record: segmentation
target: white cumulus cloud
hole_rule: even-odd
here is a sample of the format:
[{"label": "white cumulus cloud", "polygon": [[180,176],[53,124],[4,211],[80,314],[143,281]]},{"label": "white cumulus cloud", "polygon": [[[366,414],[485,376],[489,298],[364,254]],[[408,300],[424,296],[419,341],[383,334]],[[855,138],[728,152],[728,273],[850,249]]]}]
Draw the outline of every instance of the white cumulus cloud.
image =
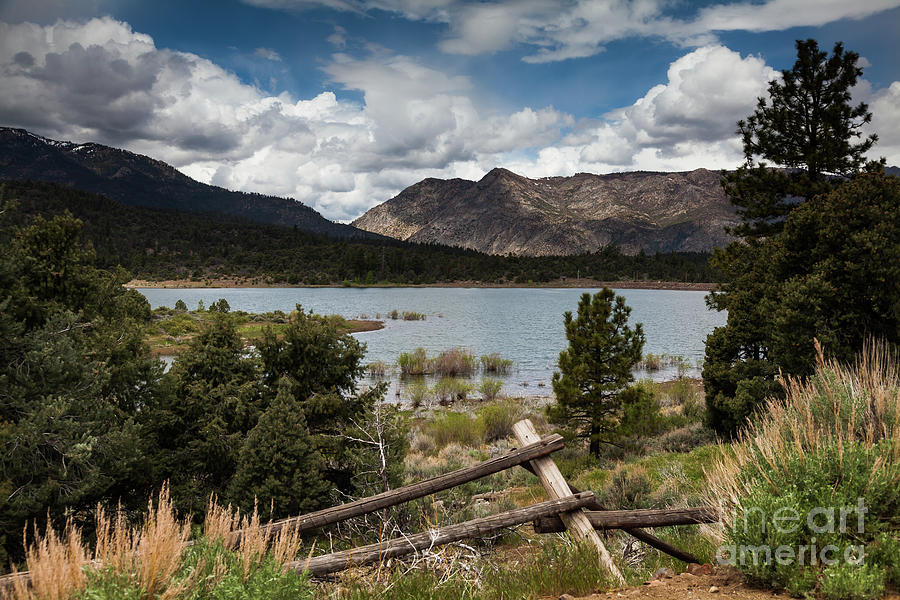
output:
[{"label": "white cumulus cloud", "polygon": [[[580,122],[552,107],[523,107],[502,111],[484,105],[467,77],[442,71],[413,58],[374,48],[365,56],[337,53],[323,66],[332,87],[308,99],[271,93],[246,83],[217,64],[193,54],[156,47],[153,39],[116,20],[104,18],[82,22],[62,21],[46,26],[0,23],[0,124],[25,127],[50,138],[107,143],[164,160],[199,180],[230,188],[296,198],[333,219],[349,220],[425,177],[463,177],[475,180],[497,165],[531,176],[631,170],[681,170],[734,167],[741,161],[740,143],[734,132],[736,120],[747,116],[776,73],[757,56],[744,56],[716,43],[694,49],[670,64],[666,79],[628,106]],[[883,90],[865,90],[881,140],[874,153],[887,155],[890,164],[900,164],[900,81]],[[416,6],[423,12],[444,10],[447,4],[436,1]],[[342,89],[360,92],[362,101],[341,100]]]}]

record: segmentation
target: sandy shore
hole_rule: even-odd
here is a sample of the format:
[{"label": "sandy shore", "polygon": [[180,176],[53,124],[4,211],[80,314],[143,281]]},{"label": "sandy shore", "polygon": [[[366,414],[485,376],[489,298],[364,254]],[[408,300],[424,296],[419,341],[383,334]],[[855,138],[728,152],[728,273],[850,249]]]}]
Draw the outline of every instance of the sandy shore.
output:
[{"label": "sandy shore", "polygon": [[[498,284],[470,281],[463,281],[448,283],[407,285],[393,284],[379,284],[369,286],[355,285],[350,287],[371,287],[392,288],[396,287],[413,288],[596,288],[607,287],[619,289],[695,290],[700,291],[715,290],[718,284],[712,283],[691,283],[667,281],[602,281],[583,278],[579,279],[556,280],[545,283],[519,284],[512,283]],[[277,282],[269,283],[259,279],[229,278],[200,280],[174,280],[152,281],[135,279],[127,283],[125,287],[136,288],[192,288],[205,289],[228,288],[335,288],[346,287],[340,284],[311,286],[299,285],[291,285]]]}]

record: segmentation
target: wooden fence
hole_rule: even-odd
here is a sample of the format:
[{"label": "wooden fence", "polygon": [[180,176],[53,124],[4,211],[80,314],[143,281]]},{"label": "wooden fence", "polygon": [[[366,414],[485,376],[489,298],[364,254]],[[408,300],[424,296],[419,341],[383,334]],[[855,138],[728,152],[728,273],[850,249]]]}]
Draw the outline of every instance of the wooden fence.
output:
[{"label": "wooden fence", "polygon": [[[321,575],[422,551],[530,522],[537,533],[569,532],[575,537],[596,547],[601,567],[617,581],[625,582],[598,534],[598,530],[620,529],[653,547],[685,562],[699,562],[695,557],[659,539],[640,528],[716,522],[720,517],[709,507],[642,510],[607,510],[599,504],[592,492],[580,491],[565,480],[550,455],[563,448],[563,438],[556,434],[540,437],[528,419],[515,423],[512,430],[521,447],[481,463],[367,498],[261,526],[265,532],[274,533],[288,526],[304,533],[434,494],[520,465],[537,475],[550,499],[530,506],[369,545],[288,563],[289,568],[315,575]],[[0,577],[0,593],[9,588],[15,578],[28,580],[28,572]],[[230,542],[239,542],[244,531],[232,532]]]}]

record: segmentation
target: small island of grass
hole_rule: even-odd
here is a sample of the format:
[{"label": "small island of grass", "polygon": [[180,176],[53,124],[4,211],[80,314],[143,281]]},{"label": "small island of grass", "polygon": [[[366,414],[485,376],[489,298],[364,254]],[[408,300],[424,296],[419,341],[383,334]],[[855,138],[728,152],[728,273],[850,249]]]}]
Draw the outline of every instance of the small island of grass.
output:
[{"label": "small island of grass", "polygon": [[[236,322],[236,329],[246,347],[253,346],[261,339],[266,328],[271,328],[278,336],[288,325],[290,314],[282,311],[274,311],[263,313],[250,313],[243,311],[231,311],[226,301],[222,299],[214,303],[207,309],[200,303],[196,310],[188,310],[182,301],[176,302],[176,309],[163,306],[153,310],[151,323],[148,328],[145,338],[154,356],[173,356],[187,348],[188,344],[215,315],[221,313],[229,313]],[[379,330],[385,326],[382,320],[347,319],[339,315],[330,315],[325,318],[335,325],[339,333],[354,333]]]}]

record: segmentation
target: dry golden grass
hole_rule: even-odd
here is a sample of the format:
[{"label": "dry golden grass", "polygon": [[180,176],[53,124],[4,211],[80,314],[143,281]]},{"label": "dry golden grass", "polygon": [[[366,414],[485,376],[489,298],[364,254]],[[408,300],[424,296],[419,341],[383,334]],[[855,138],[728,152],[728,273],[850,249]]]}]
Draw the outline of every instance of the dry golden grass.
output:
[{"label": "dry golden grass", "polygon": [[33,545],[26,545],[26,562],[31,581],[21,578],[15,578],[11,598],[18,600],[64,600],[70,598],[73,593],[83,588],[86,582],[86,578],[83,567],[89,558],[88,552],[81,542],[81,531],[69,520],[60,536],[48,522],[47,529],[43,535],[35,528]]},{"label": "dry golden grass", "polygon": [[[25,545],[27,573],[15,574],[8,578],[12,583],[5,591],[11,600],[67,600],[78,594],[87,584],[86,567],[90,565],[110,570],[131,580],[142,592],[142,598],[167,600],[178,596],[195,585],[194,576],[206,570],[200,563],[191,575],[179,580],[176,575],[182,565],[182,554],[190,533],[189,522],[176,517],[167,485],[155,500],[150,500],[144,522],[139,526],[130,526],[121,508],[111,515],[99,505],[96,514],[96,547],[92,554],[84,545],[81,531],[69,521],[61,534],[49,525],[44,533],[35,530],[33,543]],[[206,514],[204,537],[213,542],[220,541],[228,550],[237,550],[245,579],[270,551],[275,559],[282,564],[295,560],[301,546],[300,534],[295,526],[284,527],[273,534],[271,527],[261,527],[258,510],[245,517],[230,506],[222,507],[211,497]],[[222,555],[217,553],[216,564],[212,565],[212,580],[218,580],[225,576],[227,567]]]},{"label": "dry golden grass", "polygon": [[[819,362],[816,374],[806,380],[788,377],[783,383],[786,393],[785,400],[769,400],[762,409],[760,418],[750,426],[733,446],[733,453],[723,452],[723,457],[708,474],[708,501],[723,512],[723,522],[741,512],[741,499],[749,493],[744,482],[762,479],[775,486],[773,474],[778,474],[788,463],[788,455],[814,453],[826,442],[834,442],[842,458],[845,445],[852,443],[869,447],[887,442],[887,449],[873,466],[870,478],[882,477],[900,462],[900,357],[886,343],[870,342],[853,365],[844,365],[832,360],[825,360],[819,347]],[[716,533],[721,537],[721,527]]]}]

